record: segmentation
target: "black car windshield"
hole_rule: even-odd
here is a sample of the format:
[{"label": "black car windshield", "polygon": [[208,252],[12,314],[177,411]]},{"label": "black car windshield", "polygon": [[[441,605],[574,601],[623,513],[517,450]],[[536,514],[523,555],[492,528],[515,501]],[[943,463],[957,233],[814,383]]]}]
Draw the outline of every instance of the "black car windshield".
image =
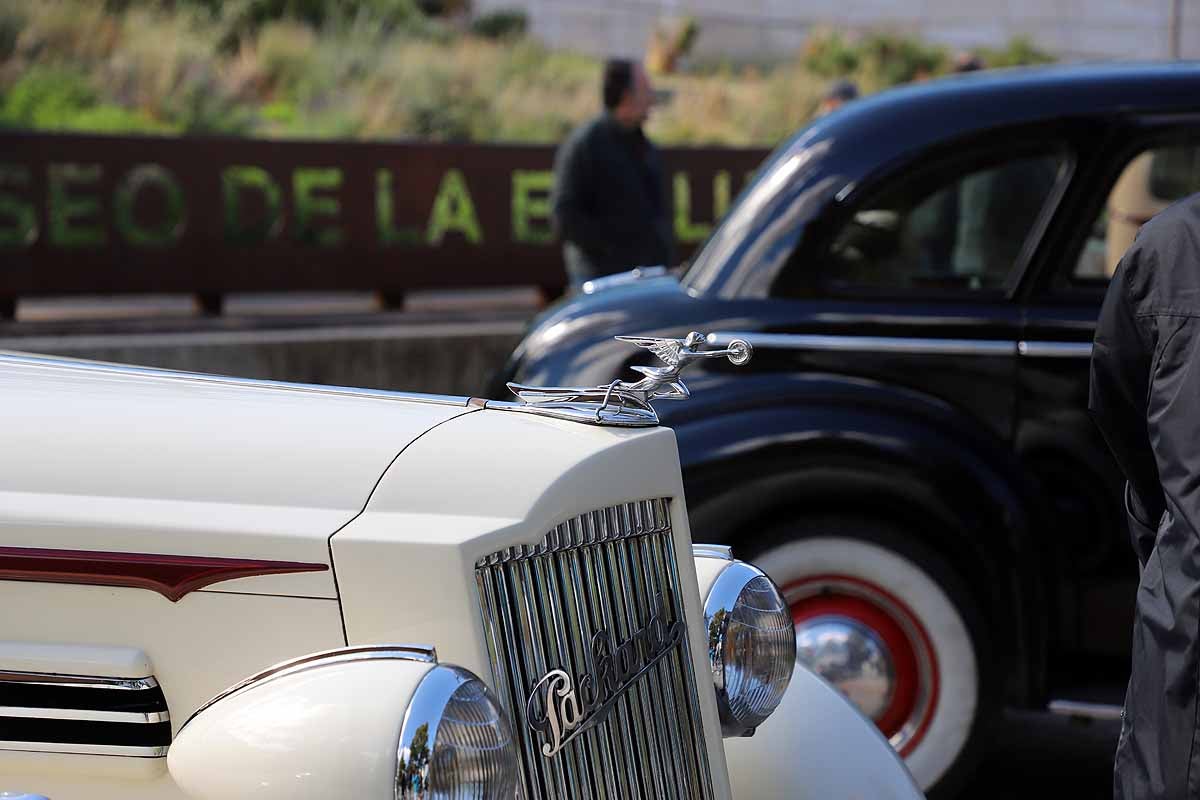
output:
[{"label": "black car windshield", "polygon": [[695,293],[704,293],[713,286],[723,265],[742,239],[750,223],[762,208],[779,190],[795,172],[794,167],[801,163],[797,158],[812,142],[818,129],[817,120],[804,127],[775,149],[755,172],[752,180],[742,189],[722,221],[713,230],[701,245],[680,280],[683,287]]}]

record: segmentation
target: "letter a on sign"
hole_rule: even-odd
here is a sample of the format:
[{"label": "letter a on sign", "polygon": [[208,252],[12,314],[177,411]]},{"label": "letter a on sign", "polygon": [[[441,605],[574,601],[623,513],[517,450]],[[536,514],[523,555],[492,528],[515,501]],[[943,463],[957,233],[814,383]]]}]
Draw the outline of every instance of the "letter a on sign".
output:
[{"label": "letter a on sign", "polygon": [[459,169],[449,169],[443,178],[436,197],[427,229],[426,240],[429,245],[440,245],[446,232],[459,232],[472,244],[481,244],[482,234],[471,197],[464,177]]}]

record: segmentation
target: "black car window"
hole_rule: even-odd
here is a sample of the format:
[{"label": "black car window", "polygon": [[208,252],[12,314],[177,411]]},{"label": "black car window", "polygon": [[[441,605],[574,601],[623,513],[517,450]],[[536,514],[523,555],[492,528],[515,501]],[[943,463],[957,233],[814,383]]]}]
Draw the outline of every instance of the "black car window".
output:
[{"label": "black car window", "polygon": [[1106,285],[1122,256],[1133,240],[1140,226],[1157,213],[1181,198],[1200,191],[1200,144],[1186,143],[1171,143],[1142,150],[1127,163],[1109,192],[1106,201],[1092,222],[1069,277],[1070,283],[1077,286]]},{"label": "black car window", "polygon": [[868,294],[974,292],[1003,289],[1030,235],[1068,167],[1070,158],[1066,150],[1011,150],[1007,152],[962,156],[895,178],[854,205],[849,214],[834,227],[820,259],[825,292]]}]

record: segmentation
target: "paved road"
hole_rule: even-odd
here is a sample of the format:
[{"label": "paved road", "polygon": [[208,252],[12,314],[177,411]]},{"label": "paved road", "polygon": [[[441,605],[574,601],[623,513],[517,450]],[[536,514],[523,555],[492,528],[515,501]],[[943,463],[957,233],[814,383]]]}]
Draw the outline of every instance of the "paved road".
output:
[{"label": "paved road", "polygon": [[1105,800],[1111,797],[1111,760],[1119,730],[1118,722],[1086,723],[1046,714],[1010,713],[997,733],[997,751],[981,765],[977,777],[961,796],[963,800],[1040,800],[1045,797],[1060,800]]}]

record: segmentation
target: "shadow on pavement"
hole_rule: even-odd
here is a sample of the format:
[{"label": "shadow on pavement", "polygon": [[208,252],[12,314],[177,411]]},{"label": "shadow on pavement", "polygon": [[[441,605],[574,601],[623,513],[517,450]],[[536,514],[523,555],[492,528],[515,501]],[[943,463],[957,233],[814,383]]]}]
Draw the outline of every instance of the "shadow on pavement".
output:
[{"label": "shadow on pavement", "polygon": [[1106,799],[1112,796],[1112,758],[1120,728],[1119,721],[1089,722],[1044,713],[1008,712],[997,734],[997,747],[981,766],[976,777],[959,796],[965,800],[1040,800],[1045,797],[1078,800]]}]

